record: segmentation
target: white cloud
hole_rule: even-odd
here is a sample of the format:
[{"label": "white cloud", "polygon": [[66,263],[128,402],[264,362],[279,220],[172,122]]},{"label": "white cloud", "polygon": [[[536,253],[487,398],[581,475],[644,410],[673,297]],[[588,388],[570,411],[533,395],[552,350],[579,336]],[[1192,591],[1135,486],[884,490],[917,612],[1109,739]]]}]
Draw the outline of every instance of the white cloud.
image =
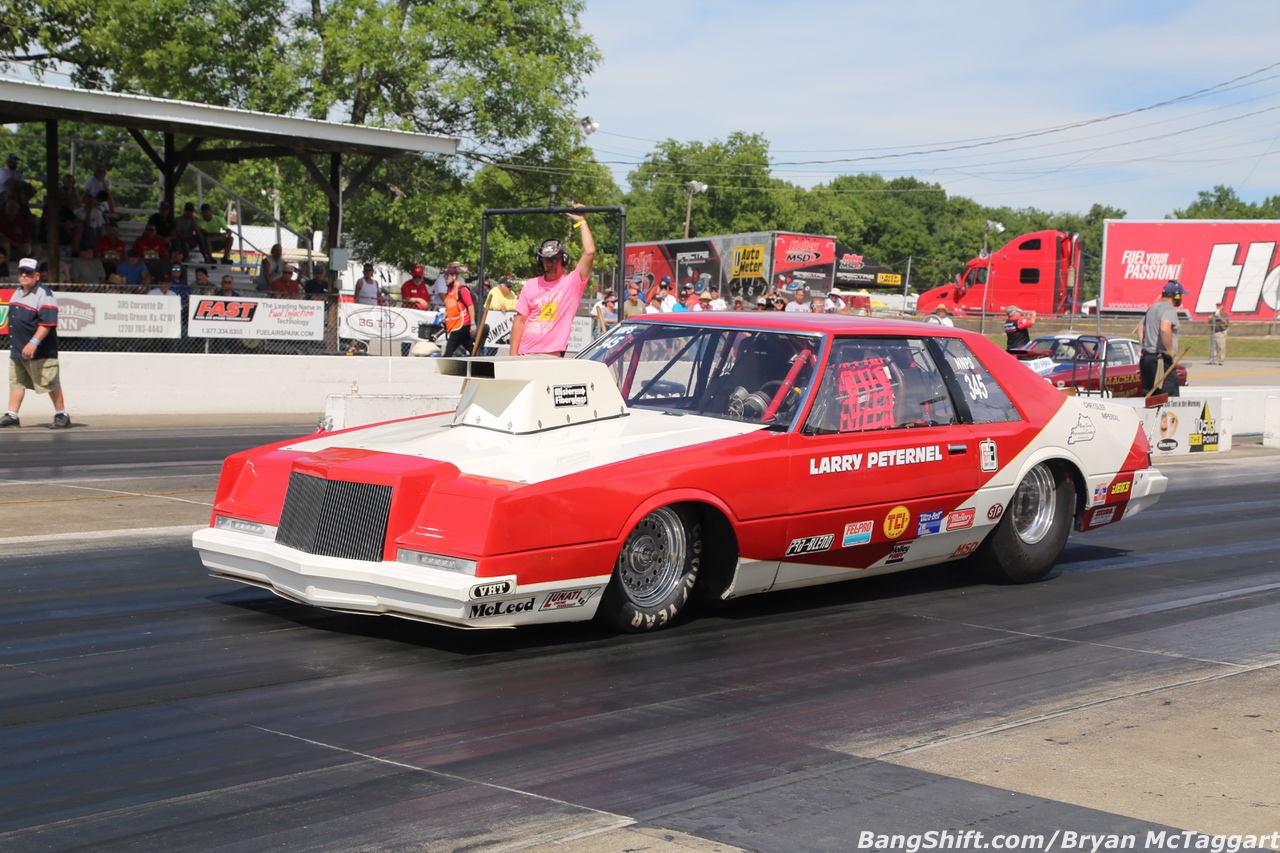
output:
[{"label": "white cloud", "polygon": [[[735,131],[759,132],[771,141],[776,176],[805,185],[860,171],[915,175],[986,204],[1080,212],[1096,202],[1124,208],[1132,218],[1159,218],[1217,183],[1232,185],[1248,200],[1280,192],[1280,66],[1230,91],[1055,134],[961,150],[889,158],[906,151],[953,147],[941,143],[994,138],[1098,119],[1185,95],[1273,64],[1280,5],[1268,0],[1207,0],[1051,3],[1001,0],[975,4],[928,0],[895,2],[703,2],[590,0],[583,22],[605,54],[580,108],[602,124],[591,140],[601,160],[618,161],[619,179],[652,148],[651,139],[720,140]],[[882,158],[799,166],[789,162],[861,157]]]}]

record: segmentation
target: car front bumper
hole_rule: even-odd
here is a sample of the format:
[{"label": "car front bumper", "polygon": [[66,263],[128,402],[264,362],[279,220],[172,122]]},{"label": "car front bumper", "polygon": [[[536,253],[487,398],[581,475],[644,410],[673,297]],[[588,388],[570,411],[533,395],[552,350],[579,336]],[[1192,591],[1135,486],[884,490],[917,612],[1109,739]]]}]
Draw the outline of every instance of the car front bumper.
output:
[{"label": "car front bumper", "polygon": [[[371,562],[314,555],[276,543],[272,538],[207,527],[193,534],[193,544],[206,567],[216,576],[262,587],[288,600],[337,611],[373,615],[388,615],[469,629],[517,627],[521,625],[586,620],[593,617],[609,575],[521,586],[513,575],[494,579],[399,562]],[[505,583],[508,588],[494,592]]]}]

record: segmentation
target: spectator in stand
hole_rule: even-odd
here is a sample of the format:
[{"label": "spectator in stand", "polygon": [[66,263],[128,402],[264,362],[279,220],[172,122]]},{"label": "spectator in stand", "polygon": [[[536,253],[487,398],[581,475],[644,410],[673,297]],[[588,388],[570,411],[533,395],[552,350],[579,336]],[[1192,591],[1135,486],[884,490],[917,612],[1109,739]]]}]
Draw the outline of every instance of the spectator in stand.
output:
[{"label": "spectator in stand", "polygon": [[136,239],[133,247],[141,259],[147,266],[153,279],[158,281],[165,277],[165,271],[169,258],[168,248],[165,240],[159,236],[156,225],[152,223],[147,223],[142,234]]},{"label": "spectator in stand", "polygon": [[176,226],[176,221],[168,201],[160,201],[157,213],[152,214],[148,219],[147,225],[153,226],[156,234],[163,242],[166,250],[170,247]]},{"label": "spectator in stand", "polygon": [[72,247],[78,222],[72,205],[77,197],[77,192],[74,186],[74,179],[68,175],[64,181],[71,181],[71,192],[57,192],[47,194],[38,226],[37,240],[47,245],[50,241],[48,234],[48,221],[51,214],[51,205],[55,205],[58,217],[58,242],[61,247]]},{"label": "spectator in stand", "polygon": [[72,260],[67,271],[67,278],[71,283],[96,285],[105,283],[107,274],[101,261],[95,257],[92,249],[85,247],[80,250],[78,257]]},{"label": "spectator in stand", "polygon": [[496,353],[496,348],[486,348],[486,343],[490,332],[489,317],[489,312],[506,313],[514,312],[519,299],[513,290],[513,282],[509,276],[501,276],[497,286],[490,291],[484,302],[480,328],[477,343],[477,352],[481,352],[485,355],[492,355]]},{"label": "spectator in stand", "polygon": [[30,254],[32,247],[32,235],[27,219],[21,212],[21,206],[17,198],[11,194],[6,198],[0,218],[0,246],[9,256]]},{"label": "spectator in stand", "polygon": [[183,213],[176,221],[173,242],[181,245],[189,255],[193,251],[201,251],[202,257],[208,255],[202,246],[200,225],[196,215],[196,209],[194,203],[189,202],[184,205]]},{"label": "spectator in stand", "polygon": [[6,158],[5,165],[0,168],[0,196],[8,197],[11,193],[15,193],[19,185],[25,182],[25,178],[18,169],[19,159],[15,153],[9,153]]},{"label": "spectator in stand", "polygon": [[520,292],[511,335],[511,352],[515,355],[544,354],[563,356],[567,349],[573,320],[590,277],[596,251],[594,241],[584,215],[569,213],[574,229],[579,230],[582,243],[582,255],[576,267],[569,273],[565,269],[571,259],[566,248],[558,239],[548,239],[539,246],[536,256],[542,275],[528,280]]},{"label": "spectator in stand", "polygon": [[639,298],[641,284],[634,281],[628,285],[627,292],[627,297],[621,304],[621,318],[623,320],[646,313],[646,306]]},{"label": "spectator in stand", "polygon": [[1024,346],[1030,342],[1029,330],[1035,322],[1036,315],[1034,311],[1025,314],[1016,306],[1008,306],[1006,310],[1007,318],[1004,328],[1007,340],[1006,349],[1010,350],[1020,346]]},{"label": "spectator in stand", "polygon": [[404,307],[423,310],[431,310],[431,285],[425,281],[425,268],[421,265],[415,265],[411,271],[411,278],[403,283],[401,287],[401,302]]},{"label": "spectator in stand", "polygon": [[0,427],[20,427],[19,411],[27,389],[39,394],[48,393],[55,409],[52,428],[67,428],[71,426],[61,387],[58,359],[57,316],[57,301],[49,289],[41,284],[38,261],[27,256],[19,262],[19,280],[21,287],[9,297],[10,387],[8,412],[0,418]]},{"label": "spectator in stand", "polygon": [[321,263],[314,267],[313,277],[304,283],[304,290],[307,299],[314,301],[325,301],[331,292],[331,285],[328,275],[327,267]]},{"label": "spectator in stand", "polygon": [[614,296],[613,291],[606,290],[601,295],[599,299],[593,306],[590,313],[592,321],[592,334],[597,336],[606,331],[608,327],[605,322],[605,301]]},{"label": "spectator in stand", "polygon": [[823,310],[824,313],[842,313],[846,310],[847,306],[843,298],[843,293],[837,288],[832,288],[824,301]]},{"label": "spectator in stand", "polygon": [[233,244],[233,235],[224,218],[214,213],[211,205],[206,203],[201,206],[199,223],[201,240],[206,260],[211,262],[218,251],[223,252],[222,263],[227,264],[231,263],[230,255]]},{"label": "spectator in stand", "polygon": [[184,267],[180,262],[172,261],[170,267],[168,281],[173,289],[185,298],[189,293],[189,289]]},{"label": "spectator in stand", "polygon": [[117,294],[122,292],[124,283],[122,277],[116,274],[112,274],[107,277],[107,286],[105,292],[108,293]]},{"label": "spectator in stand", "polygon": [[698,306],[691,310],[706,311],[714,310],[711,307],[712,300],[710,292],[704,292],[698,296],[699,302]]},{"label": "spectator in stand", "polygon": [[473,348],[473,338],[477,322],[473,297],[470,290],[460,278],[456,267],[448,267],[444,273],[448,287],[445,297],[445,328],[448,334],[444,356],[471,356]]},{"label": "spectator in stand", "polygon": [[137,247],[127,249],[125,260],[116,266],[116,274],[120,276],[125,284],[137,287],[151,284],[151,275],[149,269],[141,260]]},{"label": "spectator in stand", "polygon": [[[222,297],[239,297],[240,295],[234,288],[235,283],[232,275],[228,274],[224,274],[221,279],[220,288],[214,295]],[[319,269],[323,271],[323,267]]]},{"label": "spectator in stand", "polygon": [[786,312],[792,303],[788,302],[785,297],[778,295],[772,300],[773,310]]},{"label": "spectator in stand", "polygon": [[446,279],[446,275],[443,271],[438,277],[435,283],[433,293],[433,303],[436,308],[443,308],[444,304],[444,298],[449,286]]},{"label": "spectator in stand", "polygon": [[652,314],[664,313],[662,298],[661,293],[656,289],[650,298],[649,302],[645,310],[645,315]]},{"label": "spectator in stand", "polygon": [[720,295],[720,290],[718,286],[713,284],[709,289],[710,297],[708,309],[714,311],[724,311],[728,309],[728,304]]},{"label": "spectator in stand", "polygon": [[376,305],[385,304],[384,292],[374,275],[374,264],[366,263],[363,267],[363,275],[356,282],[354,288],[354,303],[365,305]]},{"label": "spectator in stand", "polygon": [[114,274],[117,266],[125,259],[125,247],[119,236],[118,226],[113,222],[109,222],[105,227],[103,236],[99,237],[95,246],[94,255],[100,259],[107,275]]},{"label": "spectator in stand", "polygon": [[106,176],[106,168],[101,163],[94,167],[92,176],[85,182],[85,190],[101,203],[105,205],[104,212],[109,220],[116,217],[115,201],[110,181]]},{"label": "spectator in stand", "polygon": [[950,327],[954,327],[954,323],[949,314],[949,310],[945,304],[939,303],[935,308],[933,313],[926,320],[927,323]]},{"label": "spectator in stand", "polygon": [[0,283],[10,283],[11,274],[8,263],[8,253],[0,248]]},{"label": "spectator in stand", "polygon": [[733,298],[733,305],[732,310],[737,311],[745,311],[745,299],[740,295],[738,295]]},{"label": "spectator in stand", "polygon": [[257,290],[268,291],[275,280],[280,277],[284,264],[282,257],[282,248],[280,244],[276,244],[271,247],[269,255],[263,257],[256,283]]},{"label": "spectator in stand", "polygon": [[85,191],[80,197],[80,204],[74,211],[77,224],[72,240],[72,247],[76,251],[86,246],[92,249],[96,244],[98,236],[106,222],[104,212],[93,195]]},{"label": "spectator in stand", "polygon": [[195,282],[192,287],[198,295],[208,295],[212,293],[214,289],[214,284],[210,281],[207,268],[200,266],[195,269]]},{"label": "spectator in stand", "polygon": [[793,301],[784,305],[783,310],[787,312],[812,312],[812,304],[809,302],[807,290],[802,287],[796,290],[793,297]]},{"label": "spectator in stand", "polygon": [[301,298],[301,287],[294,277],[296,271],[293,265],[285,263],[280,276],[271,284],[270,291],[271,295],[277,298],[296,299]]},{"label": "spectator in stand", "polygon": [[618,303],[617,297],[610,292],[605,299],[602,308],[602,314],[604,322],[604,331],[607,332],[616,326],[619,320]]},{"label": "spectator in stand", "polygon": [[658,291],[661,301],[661,305],[662,311],[668,313],[674,311],[678,300],[672,292],[673,287],[671,278],[668,276],[663,276],[660,281]]}]

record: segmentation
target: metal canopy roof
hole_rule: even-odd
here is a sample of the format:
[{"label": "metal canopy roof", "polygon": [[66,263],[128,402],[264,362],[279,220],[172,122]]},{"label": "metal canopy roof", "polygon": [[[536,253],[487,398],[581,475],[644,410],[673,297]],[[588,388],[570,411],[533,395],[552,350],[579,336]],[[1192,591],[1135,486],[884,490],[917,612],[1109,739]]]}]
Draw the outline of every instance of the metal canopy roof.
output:
[{"label": "metal canopy roof", "polygon": [[105,124],[213,139],[223,139],[289,148],[299,151],[374,155],[386,158],[406,153],[455,155],[459,144],[456,138],[294,117],[143,96],[94,91],[11,80],[0,80],[0,123],[36,121],[71,121],[89,124]]}]

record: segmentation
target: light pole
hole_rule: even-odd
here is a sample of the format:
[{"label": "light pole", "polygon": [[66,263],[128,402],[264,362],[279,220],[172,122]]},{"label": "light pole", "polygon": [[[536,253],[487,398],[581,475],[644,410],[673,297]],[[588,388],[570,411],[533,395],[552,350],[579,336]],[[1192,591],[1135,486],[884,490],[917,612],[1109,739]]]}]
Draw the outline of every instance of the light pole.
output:
[{"label": "light pole", "polygon": [[984,242],[982,251],[979,257],[985,259],[989,256],[988,243],[988,235],[993,230],[997,233],[1003,233],[1006,229],[1002,222],[987,220],[984,232]]},{"label": "light pole", "polygon": [[692,200],[694,193],[702,193],[707,191],[708,185],[695,180],[691,180],[685,184],[688,190],[688,196],[686,213],[686,217],[684,225],[684,238],[689,239],[690,229]]}]

